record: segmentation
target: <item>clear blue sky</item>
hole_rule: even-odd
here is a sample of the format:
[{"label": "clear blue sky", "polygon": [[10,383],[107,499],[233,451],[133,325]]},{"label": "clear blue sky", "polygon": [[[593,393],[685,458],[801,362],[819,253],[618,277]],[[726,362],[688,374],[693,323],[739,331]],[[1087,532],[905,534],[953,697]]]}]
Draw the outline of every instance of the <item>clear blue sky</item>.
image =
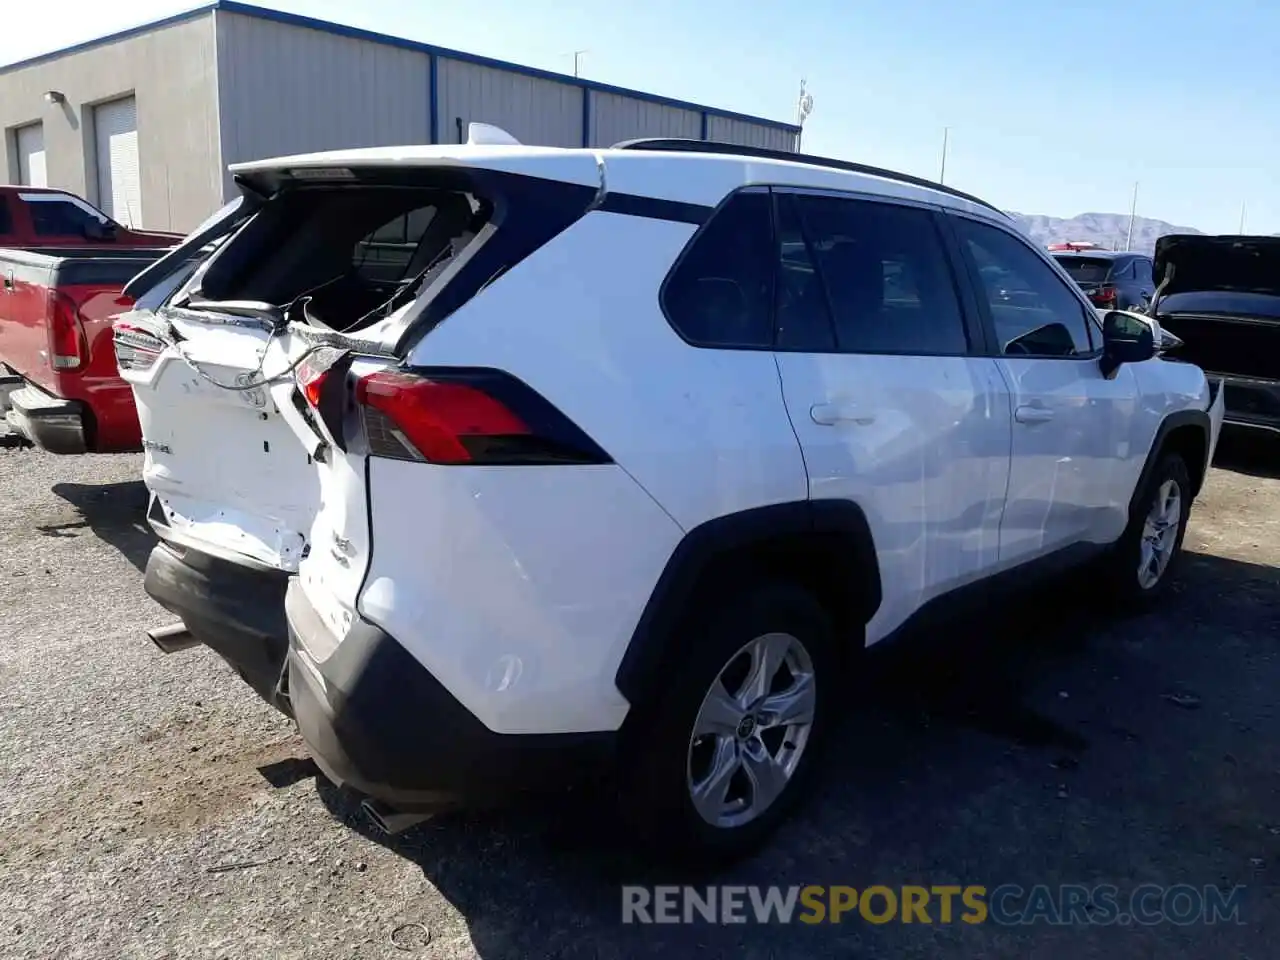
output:
[{"label": "clear blue sky", "polygon": [[[1280,4],[1272,0],[1060,0],[820,0],[791,4],[746,0],[647,0],[641,3],[567,0],[263,0],[265,5],[555,70],[572,71],[572,50],[583,49],[583,76],[778,119],[793,119],[799,78],[806,75],[816,106],[806,128],[805,149],[937,177],[943,127],[951,127],[946,181],[1015,211],[1065,216],[1087,211],[1127,213],[1134,182],[1139,182],[1138,213],[1211,232],[1235,232],[1244,200],[1248,232],[1280,232]],[[195,0],[138,0],[86,8],[81,0],[13,0],[0,41],[0,61],[12,61],[194,5]]]}]

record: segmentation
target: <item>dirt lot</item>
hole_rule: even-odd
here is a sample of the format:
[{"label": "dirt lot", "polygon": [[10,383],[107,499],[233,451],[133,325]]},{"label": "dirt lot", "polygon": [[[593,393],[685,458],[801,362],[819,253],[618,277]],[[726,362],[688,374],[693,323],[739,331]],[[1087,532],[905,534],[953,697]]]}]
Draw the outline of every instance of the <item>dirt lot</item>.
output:
[{"label": "dirt lot", "polygon": [[1239,924],[1076,927],[846,922],[838,926],[622,927],[619,884],[659,881],[619,847],[587,799],[550,811],[438,819],[393,842],[379,842],[340,798],[319,786],[294,733],[205,650],[164,657],[145,640],[142,630],[168,622],[142,591],[140,571],[150,546],[137,458],[56,458],[28,451],[0,452],[0,957],[75,958],[633,957],[652,954],[775,957],[1265,958],[1278,952],[1265,930],[1280,918],[1280,657],[1280,479],[1280,452],[1232,438],[1193,515],[1186,563],[1166,610],[1128,623],[1102,620],[1075,583],[1060,583],[938,637],[875,658],[875,697],[827,759],[817,797],[763,854],[723,879],[745,884],[1114,884],[1124,892],[1142,883],[1246,886]]}]

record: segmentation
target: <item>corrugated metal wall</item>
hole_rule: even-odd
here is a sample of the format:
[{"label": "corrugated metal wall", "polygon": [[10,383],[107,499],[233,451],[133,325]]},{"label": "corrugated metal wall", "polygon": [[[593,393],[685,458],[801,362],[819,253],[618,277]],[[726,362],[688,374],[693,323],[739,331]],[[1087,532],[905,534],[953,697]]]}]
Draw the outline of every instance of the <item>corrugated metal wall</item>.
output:
[{"label": "corrugated metal wall", "polygon": [[708,119],[708,129],[707,138],[711,140],[764,148],[789,151],[795,151],[795,135],[788,130],[767,126],[733,118],[728,118],[711,115]]},{"label": "corrugated metal wall", "polygon": [[[432,60],[435,56],[436,139],[447,144],[465,141],[469,122],[487,122],[503,128],[524,143],[568,147],[584,145],[583,122],[589,123],[588,145],[605,147],[622,140],[647,136],[701,138],[705,130],[702,111],[601,90],[584,91],[582,85],[458,58],[441,51],[339,33],[227,11],[216,12],[222,149],[224,164],[276,155],[345,147],[432,142]],[[791,150],[793,138],[787,131],[710,114],[705,124],[708,137]]]},{"label": "corrugated metal wall", "polygon": [[348,147],[430,142],[430,89],[429,58],[420,52],[221,11],[215,13],[223,165],[280,155]]},{"label": "corrugated metal wall", "polygon": [[668,137],[701,139],[701,113],[607,92],[591,91],[591,121],[590,146],[606,147],[623,140],[644,137]]},{"label": "corrugated metal wall", "polygon": [[[574,147],[587,143],[599,147],[638,137],[710,138],[792,150],[790,132],[745,118],[720,117],[711,109],[661,102],[497,63],[471,62],[465,55],[284,14],[220,10],[190,13],[0,71],[0,123],[5,139],[0,168],[4,182],[19,181],[17,130],[39,122],[43,134],[48,183],[96,200],[99,191],[92,117],[94,106],[124,97],[136,97],[143,226],[184,230],[196,225],[235,191],[225,166],[246,160],[334,148],[431,142],[435,75],[435,135],[441,142],[457,142],[472,120],[499,125],[525,143]],[[52,89],[65,94],[66,103],[48,104],[43,95]]]},{"label": "corrugated metal wall", "polygon": [[583,90],[575,86],[442,57],[437,63],[438,91],[439,141],[450,143],[465,142],[467,126],[472,121],[494,124],[506,130],[523,143],[568,147],[582,147]]},{"label": "corrugated metal wall", "polygon": [[[206,14],[103,44],[0,70],[0,125],[6,134],[0,181],[11,183],[19,181],[15,129],[38,121],[42,125],[48,186],[63,188],[98,203],[97,151],[94,139],[93,106],[132,94],[136,96],[143,227],[182,230],[198,225],[222,200],[216,85],[214,18]],[[48,90],[63,93],[66,103],[50,104],[43,97]]]}]

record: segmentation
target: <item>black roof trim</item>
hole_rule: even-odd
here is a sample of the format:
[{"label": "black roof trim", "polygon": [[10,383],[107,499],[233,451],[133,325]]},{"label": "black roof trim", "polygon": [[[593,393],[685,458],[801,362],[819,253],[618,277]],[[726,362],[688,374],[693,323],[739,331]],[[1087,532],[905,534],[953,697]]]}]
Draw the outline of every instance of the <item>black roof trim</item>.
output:
[{"label": "black roof trim", "polygon": [[613,145],[613,149],[708,153],[804,163],[884,178],[933,190],[982,206],[1008,218],[1008,214],[988,202],[958,190],[924,178],[854,162],[789,151],[704,140],[672,138],[641,138],[623,141]]}]

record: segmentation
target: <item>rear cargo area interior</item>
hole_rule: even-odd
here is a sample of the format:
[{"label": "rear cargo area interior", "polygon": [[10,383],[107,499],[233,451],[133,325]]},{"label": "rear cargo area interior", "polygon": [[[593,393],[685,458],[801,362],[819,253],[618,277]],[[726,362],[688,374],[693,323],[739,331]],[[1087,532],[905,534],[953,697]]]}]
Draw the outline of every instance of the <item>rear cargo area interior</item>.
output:
[{"label": "rear cargo area interior", "polygon": [[492,218],[492,205],[469,194],[431,188],[353,185],[297,188],[284,191],[266,204],[212,259],[191,294],[191,302],[245,301],[272,304],[290,317],[339,332],[354,332],[380,321],[431,283]]}]

